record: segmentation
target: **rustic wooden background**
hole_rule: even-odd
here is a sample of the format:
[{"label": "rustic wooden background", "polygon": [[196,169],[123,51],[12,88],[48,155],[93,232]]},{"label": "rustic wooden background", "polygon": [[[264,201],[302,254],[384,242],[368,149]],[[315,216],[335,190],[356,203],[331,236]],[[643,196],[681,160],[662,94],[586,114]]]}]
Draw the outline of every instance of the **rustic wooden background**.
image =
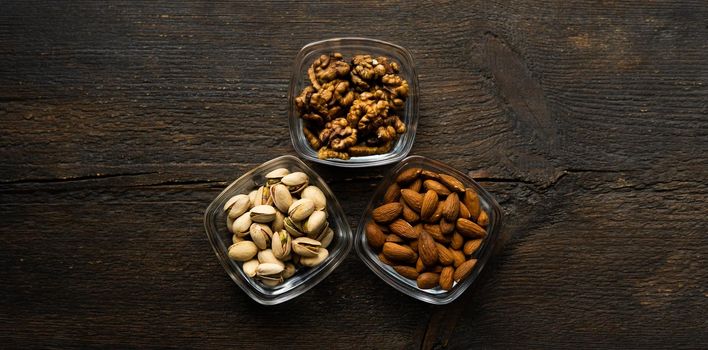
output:
[{"label": "rustic wooden background", "polygon": [[[2,1],[0,15],[0,343],[3,348],[51,347],[350,348],[708,348],[708,7],[705,1],[548,1],[299,2],[93,2]],[[353,252],[329,278],[300,298],[269,308],[251,301],[224,273],[209,245],[202,226],[203,210],[225,185],[253,166],[282,154],[294,154],[287,131],[287,89],[292,61],[300,47],[312,41],[339,36],[365,36],[394,42],[412,50],[419,72],[421,117],[413,153],[439,159],[473,175],[498,198],[508,218],[499,251],[476,285],[452,306],[434,307],[402,295],[373,275]],[[354,228],[371,190],[388,167],[351,171],[317,166],[338,195]]]}]

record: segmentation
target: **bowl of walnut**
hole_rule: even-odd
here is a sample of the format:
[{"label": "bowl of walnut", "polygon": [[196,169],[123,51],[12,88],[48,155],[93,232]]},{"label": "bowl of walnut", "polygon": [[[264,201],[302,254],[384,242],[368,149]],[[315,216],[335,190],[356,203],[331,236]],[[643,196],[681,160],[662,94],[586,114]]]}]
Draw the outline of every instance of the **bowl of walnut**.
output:
[{"label": "bowl of walnut", "polygon": [[379,40],[363,38],[336,38],[311,43],[303,47],[296,56],[289,88],[289,121],[291,140],[296,151],[301,157],[314,162],[343,167],[365,167],[382,165],[400,161],[409,153],[413,145],[418,117],[418,82],[412,57],[409,51],[400,46]]}]

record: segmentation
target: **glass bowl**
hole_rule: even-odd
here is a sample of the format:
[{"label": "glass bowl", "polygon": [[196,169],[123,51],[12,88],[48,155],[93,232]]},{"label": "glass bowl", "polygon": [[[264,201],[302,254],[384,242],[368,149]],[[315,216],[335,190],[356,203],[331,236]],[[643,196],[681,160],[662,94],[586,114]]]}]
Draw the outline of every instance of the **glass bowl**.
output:
[{"label": "glass bowl", "polygon": [[[229,276],[247,295],[260,304],[269,305],[278,304],[299,296],[320,282],[334,270],[343,260],[351,249],[353,239],[351,230],[345,214],[333,193],[322,178],[298,158],[287,155],[267,161],[246,173],[233,182],[216,197],[206,209],[204,223],[207,236],[217,257]],[[232,242],[232,234],[226,229],[226,220],[227,216],[223,209],[224,205],[232,196],[243,193],[247,194],[259,185],[264,183],[264,175],[273,170],[282,167],[287,168],[291,171],[302,171],[310,177],[310,183],[319,187],[327,198],[327,213],[330,226],[334,232],[334,237],[328,248],[329,254],[325,261],[316,267],[308,268],[301,268],[295,275],[276,287],[269,287],[245,275],[239,262],[231,260],[228,256],[228,249]]]},{"label": "glass bowl", "polygon": [[[301,157],[310,161],[335,166],[356,168],[382,165],[400,161],[410,152],[414,141],[418,119],[418,81],[412,56],[408,50],[400,46],[383,41],[373,39],[348,37],[331,39],[310,43],[303,47],[296,56],[292,72],[289,89],[289,109],[288,113],[290,134],[293,145],[296,151]],[[369,54],[390,57],[399,63],[401,67],[400,75],[409,81],[409,96],[405,103],[402,119],[407,128],[406,132],[399,136],[394,147],[387,153],[367,156],[353,157],[347,160],[337,159],[319,159],[317,153],[308,142],[303,133],[303,122],[299,115],[295,103],[295,99],[305,86],[309,84],[307,76],[307,71],[316,58],[327,53],[340,52],[348,59],[357,54]]]},{"label": "glass bowl", "polygon": [[[452,302],[471,286],[491,256],[503,222],[503,215],[500,207],[491,195],[472,179],[459,171],[443,163],[420,156],[410,156],[391,169],[377,188],[363,214],[355,237],[355,248],[358,255],[361,259],[377,276],[396,289],[407,295],[428,303],[440,305]],[[480,199],[481,208],[487,212],[489,219],[489,223],[487,227],[487,235],[480,247],[472,256],[478,260],[471,274],[453,286],[448,292],[438,287],[431,289],[421,289],[417,287],[416,281],[402,277],[392,267],[381,262],[377,256],[376,252],[368,245],[365,233],[365,226],[371,219],[371,211],[380,204],[387,189],[395,180],[399,173],[413,167],[417,167],[451,175],[459,180],[467,187],[475,189]]]}]

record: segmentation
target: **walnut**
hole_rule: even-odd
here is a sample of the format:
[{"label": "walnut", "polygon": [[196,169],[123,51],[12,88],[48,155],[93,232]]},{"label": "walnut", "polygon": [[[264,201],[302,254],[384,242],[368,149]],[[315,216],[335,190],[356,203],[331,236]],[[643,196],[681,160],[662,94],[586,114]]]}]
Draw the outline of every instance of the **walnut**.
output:
[{"label": "walnut", "polygon": [[327,147],[323,147],[319,149],[318,154],[318,158],[320,159],[337,158],[341,159],[346,160],[350,159],[350,154],[346,152],[339,152],[331,149]]},{"label": "walnut", "polygon": [[344,108],[350,105],[355,97],[355,93],[349,89],[349,82],[342,80],[335,80],[322,84],[318,90],[310,86],[306,87],[295,100],[295,104],[303,119],[310,121],[317,125],[322,125],[338,117],[344,113]]},{"label": "walnut", "polygon": [[373,146],[357,145],[349,148],[349,156],[364,156],[377,154],[381,154],[389,152],[393,147],[394,141],[390,141],[380,146]]},{"label": "walnut", "polygon": [[334,53],[329,55],[322,55],[314,61],[312,65],[308,70],[308,75],[313,87],[317,90],[320,90],[320,85],[338,78],[345,78],[350,72],[350,67],[348,63],[343,60],[343,56],[339,53]]},{"label": "walnut", "polygon": [[349,126],[347,120],[343,118],[338,118],[327,123],[324,129],[320,132],[319,139],[323,145],[329,145],[334,151],[341,151],[357,143],[357,130]]},{"label": "walnut", "polygon": [[322,143],[321,142],[318,138],[309,128],[305,127],[303,127],[303,132],[307,140],[314,149],[318,149],[322,147]]},{"label": "walnut", "polygon": [[389,93],[387,97],[390,103],[390,105],[397,109],[401,109],[404,105],[404,101],[408,96],[409,91],[409,87],[408,82],[404,79],[397,75],[391,74],[387,74],[382,77],[382,82],[385,86],[385,90]]}]

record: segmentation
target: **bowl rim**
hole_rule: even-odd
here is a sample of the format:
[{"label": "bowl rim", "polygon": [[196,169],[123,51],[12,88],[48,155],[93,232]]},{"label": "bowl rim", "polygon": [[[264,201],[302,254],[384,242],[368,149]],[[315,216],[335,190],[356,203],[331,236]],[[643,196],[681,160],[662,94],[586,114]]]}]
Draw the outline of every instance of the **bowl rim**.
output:
[{"label": "bowl rim", "polygon": [[[435,305],[442,305],[451,303],[459,297],[472,285],[491,258],[497,245],[498,239],[504,223],[503,211],[493,196],[469,176],[449,165],[423,156],[413,155],[406,158],[388,171],[374,191],[372,196],[361,216],[354,239],[354,246],[357,255],[374,274],[395,289],[413,298]],[[480,251],[478,261],[472,273],[462,281],[457,283],[450,291],[433,294],[419,288],[411,286],[402,282],[403,277],[395,276],[392,268],[377,259],[373,259],[366,253],[377,254],[366,244],[365,227],[371,217],[370,210],[379,202],[386,188],[395,181],[395,175],[411,163],[416,164],[429,164],[433,167],[444,170],[454,176],[463,178],[471,183],[482,200],[489,208],[490,223],[488,227],[487,241]]]},{"label": "bowl rim", "polygon": [[[419,83],[414,60],[410,51],[404,47],[384,40],[362,37],[335,37],[308,43],[301,48],[296,55],[292,65],[290,82],[288,90],[288,116],[291,141],[296,152],[299,156],[312,162],[338,167],[355,168],[374,167],[399,162],[409,154],[414,144],[419,115]],[[307,153],[303,148],[310,146],[297,141],[302,133],[301,129],[297,124],[301,122],[299,116],[293,113],[294,105],[294,100],[297,94],[295,83],[300,80],[301,73],[298,68],[309,53],[322,47],[331,46],[335,43],[341,43],[345,46],[355,42],[374,44],[396,51],[406,62],[410,71],[409,84],[412,88],[413,93],[409,95],[411,110],[405,113],[410,119],[410,124],[406,124],[408,141],[398,153],[389,152],[379,155],[359,157],[352,157],[361,160],[357,161],[337,159],[320,159]],[[383,155],[393,155],[382,159],[365,159],[369,157],[374,157]]]},{"label": "bowl rim", "polygon": [[[212,248],[219,262],[228,276],[253,300],[263,305],[276,305],[290,300],[303,294],[321,282],[343,262],[350,252],[353,246],[353,234],[348,219],[341,206],[338,199],[325,180],[313,169],[297,157],[290,155],[284,155],[272,159],[253,167],[226,186],[210,203],[205,210],[203,223],[206,234]],[[307,173],[311,173],[318,177],[322,192],[329,193],[334,200],[332,211],[345,225],[339,228],[343,241],[343,246],[334,253],[330,252],[330,261],[317,267],[318,271],[314,272],[310,277],[280,294],[272,295],[264,294],[254,288],[239,273],[232,273],[230,262],[226,252],[222,250],[217,231],[213,231],[212,225],[215,225],[214,218],[222,208],[220,203],[222,198],[236,185],[248,179],[263,169],[283,161],[289,162]],[[237,265],[238,269],[242,272],[242,268]]]}]

